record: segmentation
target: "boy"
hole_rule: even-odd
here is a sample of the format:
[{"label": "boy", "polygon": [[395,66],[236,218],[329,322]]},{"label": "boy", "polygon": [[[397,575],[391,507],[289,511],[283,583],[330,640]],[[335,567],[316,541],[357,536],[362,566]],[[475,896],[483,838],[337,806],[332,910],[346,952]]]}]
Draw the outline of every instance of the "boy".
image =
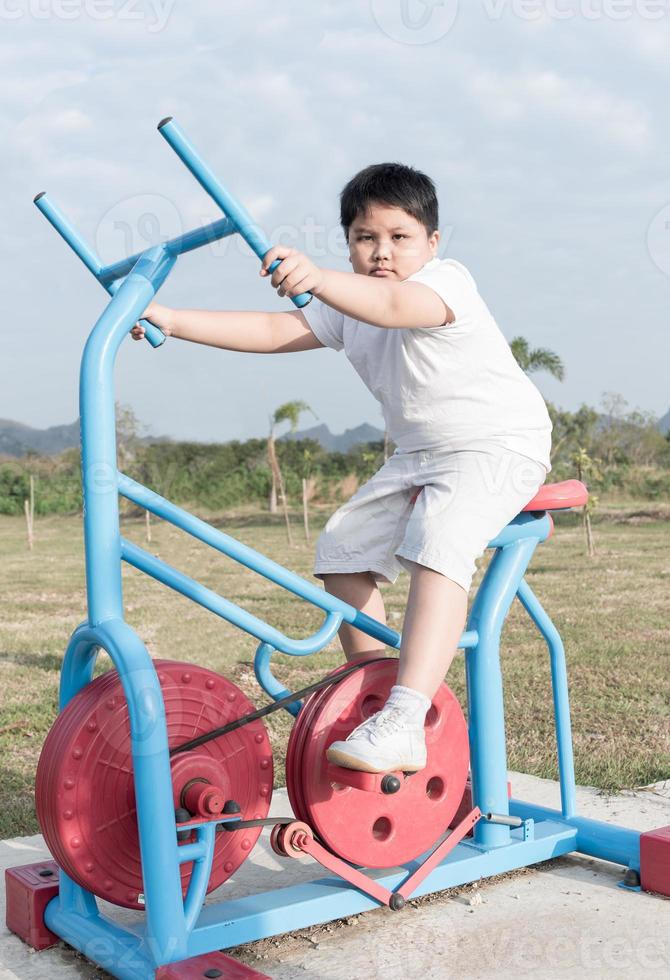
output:
[{"label": "boy", "polygon": [[[270,279],[281,297],[310,291],[314,297],[304,310],[275,313],[174,311],[152,302],[144,315],[170,336],[229,349],[262,353],[296,352],[326,347],[342,350],[383,408],[387,429],[397,449],[376,474],[330,518],[318,540],[314,570],[328,591],[384,623],[385,612],[378,582],[394,582],[403,567],[411,576],[396,683],[383,709],[326,750],[329,761],[368,772],[417,771],[426,765],[424,723],[427,710],[454,656],[466,619],[468,594],[477,559],[488,543],[535,495],[550,468],[551,422],[541,395],[516,362],[468,271],[458,261],[438,259],[438,205],[433,181],[418,170],[395,163],[369,166],[350,180],[341,193],[341,221],[348,244],[353,273],[322,269],[294,249],[276,245],[264,256],[261,276],[277,258],[282,260]],[[345,623],[338,632],[347,660],[380,655],[374,640]],[[136,325],[132,335],[139,340],[144,330]]]}]

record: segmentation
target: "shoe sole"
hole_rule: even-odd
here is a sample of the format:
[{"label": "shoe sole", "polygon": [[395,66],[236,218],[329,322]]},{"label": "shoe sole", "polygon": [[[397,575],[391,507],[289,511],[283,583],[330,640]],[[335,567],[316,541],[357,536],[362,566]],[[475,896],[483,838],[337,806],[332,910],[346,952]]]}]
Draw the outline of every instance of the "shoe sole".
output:
[{"label": "shoe sole", "polygon": [[411,764],[400,764],[391,768],[386,767],[382,768],[375,767],[364,761],[348,754],[340,750],[334,750],[328,749],[326,752],[326,757],[329,762],[353,770],[378,774],[400,771],[407,772],[418,772],[425,768],[425,763],[421,765]]}]

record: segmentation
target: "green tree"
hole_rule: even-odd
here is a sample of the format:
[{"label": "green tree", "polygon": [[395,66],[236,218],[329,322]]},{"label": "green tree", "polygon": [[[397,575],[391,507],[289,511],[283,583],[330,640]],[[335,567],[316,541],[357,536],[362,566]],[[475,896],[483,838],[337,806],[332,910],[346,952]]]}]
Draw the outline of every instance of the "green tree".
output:
[{"label": "green tree", "polygon": [[567,460],[571,454],[579,451],[580,447],[592,448],[595,440],[595,433],[599,418],[598,411],[584,404],[575,413],[560,409],[547,401],[547,408],[553,425],[551,459],[553,467],[558,459]]},{"label": "green tree", "polygon": [[560,381],[564,381],[565,371],[564,366],[559,356],[554,352],[545,348],[531,348],[525,338],[518,336],[511,341],[510,346],[515,359],[525,373],[532,373],[538,371],[546,371]]},{"label": "green tree", "polygon": [[296,431],[300,416],[303,412],[308,411],[316,416],[308,404],[303,401],[296,400],[282,404],[270,418],[270,428],[267,445],[267,450],[272,476],[272,484],[270,496],[270,513],[275,512],[277,505],[277,493],[279,494],[286,524],[288,543],[292,545],[292,538],[283,478],[277,459],[275,433],[277,426],[284,422],[289,422],[291,433]]},{"label": "green tree", "polygon": [[630,466],[649,466],[662,462],[666,454],[667,443],[658,427],[658,421],[655,415],[649,412],[631,411],[625,398],[618,393],[609,391],[603,393],[601,403],[603,410],[598,437],[598,448],[607,466],[619,465]]}]

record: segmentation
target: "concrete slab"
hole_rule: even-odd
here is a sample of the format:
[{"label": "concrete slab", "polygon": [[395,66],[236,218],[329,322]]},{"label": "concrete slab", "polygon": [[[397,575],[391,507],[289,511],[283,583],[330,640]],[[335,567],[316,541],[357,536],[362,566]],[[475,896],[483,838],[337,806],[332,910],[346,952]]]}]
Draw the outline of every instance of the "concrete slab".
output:
[{"label": "concrete slab", "polygon": [[[395,976],[407,980],[449,980],[453,978],[510,980],[539,975],[545,980],[625,978],[652,971],[658,978],[670,977],[670,901],[617,888],[622,869],[608,863],[574,856],[418,900],[398,914],[383,909],[238,948],[233,955],[278,980],[346,980]],[[610,797],[588,788],[577,789],[580,814],[642,830],[670,824],[670,781],[643,790]],[[0,934],[0,980],[35,980],[39,977],[105,979],[107,975],[64,946],[35,954],[3,928]],[[265,891],[275,882],[282,886],[321,877],[319,868],[308,857],[295,861],[280,860],[271,850],[265,832],[248,862],[210,900]],[[513,796],[553,807],[560,806],[557,783],[511,772]],[[1,868],[40,860],[48,854],[41,836],[0,842]],[[272,815],[283,816],[291,813],[285,791],[279,789],[273,798]],[[106,907],[120,920],[134,918],[138,913]]]}]

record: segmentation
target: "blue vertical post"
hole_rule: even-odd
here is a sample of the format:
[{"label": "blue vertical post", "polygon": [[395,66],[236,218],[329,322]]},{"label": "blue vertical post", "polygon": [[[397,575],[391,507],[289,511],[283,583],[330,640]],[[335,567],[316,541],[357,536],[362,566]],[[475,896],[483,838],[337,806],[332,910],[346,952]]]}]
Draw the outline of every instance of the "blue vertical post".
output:
[{"label": "blue vertical post", "polygon": [[[173,267],[176,257],[170,256],[162,245],[143,253],[96,324],[85,346],[80,372],[80,400],[85,543],[89,625],[88,641],[99,645],[108,652],[118,670],[128,704],[139,835],[143,867],[148,932],[155,947],[150,953],[158,963],[186,956],[187,944],[178,865],[165,713],[159,682],[144,645],[123,619],[123,613],[113,371],[116,354],[128,332]],[[65,673],[74,688],[81,686],[76,669]],[[79,658],[79,667],[84,674],[89,664],[87,657]]]},{"label": "blue vertical post", "polygon": [[[525,538],[496,550],[477,593],[468,622],[468,630],[477,630],[478,644],[466,653],[466,675],[473,803],[484,813],[508,814],[507,766],[502,678],[499,653],[500,635],[504,621],[521,579],[538,542],[538,538]],[[479,820],[474,829],[474,843],[487,848],[504,846],[510,842],[510,827]]]},{"label": "blue vertical post", "polygon": [[111,618],[123,618],[115,417],[113,373],[116,354],[129,329],[146,307],[176,260],[158,246],[147,251],[126,278],[97,322],[87,341],[82,358],[80,374],[81,461],[84,502],[84,528],[89,622],[94,625]]}]

